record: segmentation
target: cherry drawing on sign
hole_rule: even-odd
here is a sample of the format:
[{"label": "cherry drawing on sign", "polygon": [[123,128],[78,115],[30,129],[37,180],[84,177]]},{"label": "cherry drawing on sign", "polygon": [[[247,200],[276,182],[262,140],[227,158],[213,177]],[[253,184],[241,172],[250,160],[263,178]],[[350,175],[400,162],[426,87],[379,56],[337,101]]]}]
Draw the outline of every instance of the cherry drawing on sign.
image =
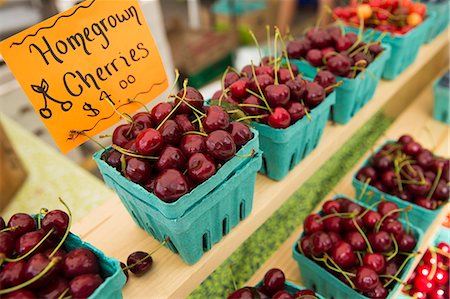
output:
[{"label": "cherry drawing on sign", "polygon": [[52,112],[48,107],[48,100],[50,100],[58,104],[60,104],[62,110],[65,112],[69,111],[72,108],[73,104],[71,101],[61,101],[57,100],[48,94],[49,86],[48,82],[44,79],[42,79],[41,84],[40,86],[36,85],[31,85],[31,88],[36,92],[43,95],[44,103],[44,108],[39,109],[39,113],[43,118],[48,119],[52,117]]}]

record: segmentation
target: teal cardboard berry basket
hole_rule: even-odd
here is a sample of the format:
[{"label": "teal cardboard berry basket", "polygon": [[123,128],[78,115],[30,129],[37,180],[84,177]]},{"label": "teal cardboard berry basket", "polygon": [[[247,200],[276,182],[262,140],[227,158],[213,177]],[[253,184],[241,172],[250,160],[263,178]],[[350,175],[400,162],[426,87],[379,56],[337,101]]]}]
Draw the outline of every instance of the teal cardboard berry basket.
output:
[{"label": "teal cardboard berry basket", "polygon": [[[433,12],[429,12],[422,23],[407,33],[403,35],[386,34],[381,40],[383,44],[389,44],[391,47],[391,55],[386,64],[383,74],[383,79],[389,80],[393,80],[415,61],[421,46],[425,41],[431,26],[434,26],[435,15]],[[371,34],[371,39],[378,39],[383,33],[383,32],[369,28],[365,30],[365,34]],[[354,27],[346,27],[346,31],[351,31],[357,33],[359,29]]]},{"label": "teal cardboard berry basket", "polygon": [[[335,89],[336,95],[336,102],[332,107],[330,117],[332,120],[340,124],[347,124],[351,119],[373,96],[380,80],[391,52],[390,46],[386,44],[382,44],[382,47],[386,50],[367,67],[364,73],[360,73],[353,79],[338,77],[336,79],[343,82],[343,84]],[[297,65],[298,69],[306,75],[306,76],[314,78],[317,73],[317,69],[312,66],[305,60],[289,60],[293,63]]]},{"label": "teal cardboard berry basket", "polygon": [[[321,294],[326,298],[331,299],[344,299],[348,298],[357,299],[366,299],[369,298],[357,292],[341,281],[335,276],[307,257],[300,253],[296,240],[292,248],[293,259],[297,262],[301,274],[302,280],[307,288],[314,290]],[[417,243],[415,250],[416,252],[422,241],[422,231],[418,228],[410,224],[409,226],[416,237]],[[412,265],[414,259],[410,259],[405,265],[400,274],[400,278],[403,282]],[[391,289],[390,293],[387,297],[388,299],[393,298],[393,294],[397,291],[401,284],[395,282],[395,286]],[[355,201],[343,195],[338,194],[334,199],[341,197],[345,197],[355,202]],[[369,205],[359,202],[363,207],[368,208]],[[404,223],[400,218],[400,222]]]},{"label": "teal cardboard berry basket", "polygon": [[[289,292],[289,293],[293,294],[298,291],[308,289],[305,287],[299,286],[289,282],[290,281],[285,281],[284,291],[285,290]],[[316,292],[316,297],[319,299],[325,299],[325,298]],[[262,281],[261,281],[255,286],[258,287],[262,286]]]},{"label": "teal cardboard berry basket", "polygon": [[[434,239],[430,242],[430,246],[437,246],[440,242],[444,242],[449,243],[450,237],[450,229],[443,227],[441,227],[437,233]],[[415,299],[402,291],[398,294],[397,299]]]},{"label": "teal cardboard berry basket", "polygon": [[[356,177],[356,175],[359,170],[352,176],[352,184],[356,191],[357,198],[364,202],[369,203],[375,203],[383,198],[387,200],[395,203],[401,208],[406,208],[411,206],[412,210],[408,214],[409,219],[419,228],[425,232],[428,228],[434,221],[445,205],[443,205],[436,210],[432,210],[426,209],[411,202],[405,201],[397,197],[383,192],[372,186],[358,180]],[[369,164],[370,158],[363,163],[361,168],[366,166]],[[391,140],[382,145],[393,143],[395,142]],[[375,151],[378,152],[381,150],[382,146]]]},{"label": "teal cardboard berry basket", "polygon": [[305,116],[292,125],[285,129],[276,129],[264,124],[253,122],[254,127],[259,133],[260,147],[263,152],[262,165],[260,172],[277,181],[281,180],[304,158],[317,146],[321,138],[330,113],[330,108],[335,102],[336,96],[335,92],[331,92],[320,105],[310,111],[311,121]]},{"label": "teal cardboard berry basket", "polygon": [[100,299],[104,298],[115,299],[122,299],[122,289],[126,282],[126,278],[122,270],[118,260],[108,257],[101,251],[90,244],[81,240],[78,236],[70,233],[64,244],[65,248],[69,251],[80,247],[91,249],[97,257],[100,263],[101,275],[104,281],[88,298],[91,299]]},{"label": "teal cardboard berry basket", "polygon": [[433,86],[434,98],[433,115],[434,119],[435,119],[450,125],[450,89],[443,86],[439,85],[439,79],[434,82]]},{"label": "teal cardboard berry basket", "polygon": [[[252,129],[254,135],[252,139],[238,151],[237,155],[222,166],[216,174],[173,203],[166,203],[161,200],[141,186],[130,181],[101,159],[102,150],[94,154],[94,158],[106,183],[116,192],[136,224],[162,243],[168,237],[169,239],[167,245],[174,253],[178,253],[186,263],[193,264],[199,260],[206,251],[210,250],[213,245],[221,240],[229,231],[250,214],[252,207],[256,174],[261,166],[261,152],[259,151],[258,132]],[[245,158],[238,157],[247,155],[254,152],[253,156]]]},{"label": "teal cardboard berry basket", "polygon": [[436,37],[446,29],[449,24],[450,18],[450,2],[447,0],[438,3],[422,2],[427,6],[427,11],[435,13],[435,21],[432,26],[431,26],[426,38],[425,42],[428,43],[435,39]]}]

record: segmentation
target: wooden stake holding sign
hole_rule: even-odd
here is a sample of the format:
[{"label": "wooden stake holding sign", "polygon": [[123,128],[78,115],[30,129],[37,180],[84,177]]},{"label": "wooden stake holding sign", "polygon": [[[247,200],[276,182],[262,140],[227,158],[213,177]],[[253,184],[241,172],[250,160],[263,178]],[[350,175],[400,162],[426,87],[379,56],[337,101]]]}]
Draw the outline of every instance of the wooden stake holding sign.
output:
[{"label": "wooden stake holding sign", "polygon": [[132,113],[143,106],[128,100],[133,99],[143,103],[150,102],[163,92],[168,86],[167,76],[159,53],[139,5],[138,0],[88,0],[75,7],[42,22],[0,43],[0,52],[62,152],[66,153],[89,139],[75,132],[82,132],[92,137],[121,120],[119,113]]}]

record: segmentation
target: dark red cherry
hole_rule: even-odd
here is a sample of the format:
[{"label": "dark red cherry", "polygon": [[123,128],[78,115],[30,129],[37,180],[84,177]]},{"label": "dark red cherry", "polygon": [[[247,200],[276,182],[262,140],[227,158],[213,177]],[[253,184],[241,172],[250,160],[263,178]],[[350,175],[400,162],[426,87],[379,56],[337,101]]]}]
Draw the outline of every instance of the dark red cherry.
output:
[{"label": "dark red cherry", "polygon": [[226,74],[224,80],[224,87],[227,88],[232,84],[241,78],[240,77],[236,72],[231,71]]},{"label": "dark red cherry", "polygon": [[[21,256],[25,254],[35,247],[43,238],[45,234],[44,230],[40,229],[35,231],[34,231],[23,234],[20,238],[16,240],[15,249],[16,249],[16,253]],[[45,242],[39,246],[34,252],[40,252],[46,249],[45,246],[46,246]]]},{"label": "dark red cherry", "polygon": [[378,231],[380,232],[373,233],[369,233],[368,236],[369,243],[371,244],[372,248],[375,252],[387,252],[393,249],[393,243],[392,239],[388,233],[384,231]]},{"label": "dark red cherry", "polygon": [[276,107],[286,105],[290,98],[290,90],[288,86],[284,84],[279,84],[277,85],[270,85],[265,88],[264,93],[268,102],[269,106],[274,108]]},{"label": "dark red cherry", "polygon": [[185,103],[187,102],[188,104],[201,111],[204,104],[204,99],[200,92],[196,89],[192,87],[188,86],[186,89],[186,94],[184,88],[179,91],[177,95],[178,98],[175,99],[175,105],[176,105],[180,102],[179,98],[183,98],[184,93],[185,97],[183,101],[180,105],[177,111],[178,114],[190,114],[191,112],[191,108]]},{"label": "dark red cherry", "polygon": [[68,281],[61,277],[58,277],[48,285],[38,291],[39,298],[48,299],[55,299],[59,298],[62,293],[68,288],[69,288],[69,284]]},{"label": "dark red cherry", "polygon": [[23,213],[17,213],[13,215],[12,215],[8,222],[8,227],[11,228],[15,228],[9,232],[13,233],[12,234],[14,238],[16,238],[24,234],[25,233],[30,232],[36,230],[36,223],[33,217],[27,214]]},{"label": "dark red cherry", "polygon": [[242,123],[238,122],[232,122],[229,127],[228,130],[233,139],[234,143],[239,147],[244,145],[253,138],[253,135],[248,126]]},{"label": "dark red cherry", "polygon": [[365,250],[367,246],[365,241],[363,237],[360,232],[356,231],[350,231],[352,232],[348,232],[345,236],[345,241],[349,243],[355,251],[360,251]]},{"label": "dark red cherry", "polygon": [[175,121],[173,120],[168,120],[158,129],[161,134],[164,143],[176,146],[178,145],[182,137],[182,132]]},{"label": "dark red cherry", "polygon": [[168,102],[162,102],[153,107],[150,113],[150,115],[152,122],[155,126],[159,125],[170,113],[172,111],[173,107],[172,103]]},{"label": "dark red cherry", "polygon": [[403,152],[408,155],[412,156],[416,156],[422,152],[422,146],[418,143],[414,141],[411,141],[411,142],[404,144],[402,148]]},{"label": "dark red cherry", "polygon": [[[41,273],[50,263],[50,259],[42,253],[38,253],[31,256],[27,262],[24,269],[22,273],[24,281],[30,280]],[[41,288],[51,283],[58,275],[58,268],[55,264],[50,270],[36,281],[30,285],[30,288]]]},{"label": "dark red cherry", "polygon": [[330,231],[339,233],[341,230],[341,218],[338,216],[332,216],[324,219],[323,222],[325,231],[330,232]]},{"label": "dark red cherry", "polygon": [[306,256],[310,256],[312,255],[311,248],[311,236],[305,235],[301,238],[300,243],[300,252]]},{"label": "dark red cherry", "polygon": [[151,173],[151,165],[149,161],[145,159],[135,158],[136,157],[132,157],[127,160],[127,161],[124,175],[130,180],[133,182],[138,183],[144,183],[150,177]]},{"label": "dark red cherry", "polygon": [[386,188],[391,189],[397,187],[397,177],[394,171],[395,170],[386,170],[388,171],[384,171],[381,175],[381,181]]},{"label": "dark red cherry", "polygon": [[325,214],[329,215],[327,214],[339,213],[340,209],[340,204],[338,201],[332,200],[327,200],[322,206],[322,210]]},{"label": "dark red cherry", "polygon": [[306,115],[307,112],[309,112],[309,108],[305,106],[299,102],[295,101],[289,101],[287,105],[286,104],[286,108],[291,118],[291,122],[293,123],[302,118]]},{"label": "dark red cherry", "polygon": [[245,78],[241,78],[233,83],[229,86],[230,92],[233,98],[238,99],[242,99],[246,97],[247,97],[248,93],[247,92],[247,88],[249,88],[249,79],[244,77]]},{"label": "dark red cherry", "polygon": [[311,42],[307,39],[302,40],[294,41],[288,44],[287,49],[288,57],[291,58],[298,59],[302,57],[305,57],[306,53],[311,49]]},{"label": "dark red cherry", "polygon": [[166,169],[177,169],[181,171],[185,168],[186,163],[186,159],[184,155],[180,149],[169,145],[164,148],[161,152],[159,157],[155,164],[156,168],[161,172]]},{"label": "dark red cherry", "polygon": [[283,289],[284,288],[285,280],[285,276],[282,270],[275,268],[273,268],[266,272],[266,273],[263,279],[263,285],[266,290],[271,294],[273,294]]},{"label": "dark red cherry", "polygon": [[6,226],[6,224],[3,218],[3,217],[0,216],[0,230],[3,230]]},{"label": "dark red cherry", "polygon": [[[259,88],[263,91],[269,86],[274,84],[274,80],[270,75],[266,74],[256,75],[256,79],[254,78],[250,80],[248,85],[249,89],[253,91],[254,92],[259,94]],[[259,87],[258,89],[258,87],[256,83],[260,84],[259,85]]]},{"label": "dark red cherry", "polygon": [[381,220],[382,217],[381,214],[375,211],[368,211],[363,217],[363,222],[365,226],[369,229],[373,229],[377,223],[377,222]]},{"label": "dark red cherry", "polygon": [[243,67],[241,71],[240,75],[245,77],[250,78],[253,76],[252,70],[252,66],[251,65],[247,65]]},{"label": "dark red cherry", "polygon": [[294,299],[294,298],[288,291],[284,290],[281,290],[277,292],[272,296],[272,299]]},{"label": "dark red cherry", "polygon": [[412,142],[415,140],[411,137],[413,136],[407,135],[406,134],[401,136],[400,136],[398,140],[399,143],[404,145],[408,143]]},{"label": "dark red cherry", "polygon": [[15,248],[15,240],[12,233],[8,231],[4,231],[6,232],[0,232],[0,257],[4,258],[5,257],[11,257],[14,252]]},{"label": "dark red cherry", "polygon": [[386,269],[384,274],[387,275],[394,276],[396,275],[398,271],[398,267],[395,261],[391,260],[386,263]]},{"label": "dark red cherry", "polygon": [[144,129],[150,128],[152,127],[152,123],[150,113],[146,112],[139,112],[132,117],[132,121],[133,120],[131,133],[133,137],[136,137],[139,133],[141,131]]},{"label": "dark red cherry", "polygon": [[398,241],[398,246],[400,251],[405,252],[412,252],[416,246],[416,242],[417,242],[414,236],[410,234],[404,233]]},{"label": "dark red cherry", "polygon": [[356,272],[356,276],[354,282],[356,287],[360,290],[364,292],[367,292],[372,290],[376,288],[376,287],[379,283],[379,278],[375,271],[368,267],[362,266],[358,268]]},{"label": "dark red cherry", "polygon": [[179,128],[182,133],[193,131],[196,131],[197,129],[193,123],[190,120],[188,116],[189,115],[183,114],[177,114],[174,119]]},{"label": "dark red cherry", "polygon": [[228,295],[227,299],[251,299],[255,298],[255,294],[256,292],[253,288],[247,287],[243,287],[245,288],[241,288]]},{"label": "dark red cherry", "polygon": [[393,165],[392,159],[388,156],[383,154],[378,154],[374,156],[372,160],[372,165],[378,170],[385,171],[391,169],[391,168]]},{"label": "dark red cherry", "polygon": [[377,178],[377,173],[375,169],[369,166],[367,166],[362,168],[357,172],[356,178],[360,181],[365,183],[366,181],[375,182]]},{"label": "dark red cherry", "polygon": [[385,271],[386,265],[385,258],[382,254],[376,253],[366,253],[363,258],[363,265],[372,269],[373,270],[378,274],[383,274]]},{"label": "dark red cherry", "polygon": [[95,254],[90,250],[86,248],[76,248],[68,253],[62,263],[62,269],[66,278],[73,278],[76,276],[84,274],[98,274],[100,269],[99,262]]},{"label": "dark red cherry", "polygon": [[332,248],[332,243],[330,238],[328,234],[324,232],[320,231],[316,232],[311,235],[311,242],[310,240],[311,251],[314,256],[320,256],[324,253],[328,251]]},{"label": "dark red cherry", "polygon": [[185,194],[189,192],[189,185],[187,181],[185,176],[179,171],[174,169],[168,169],[161,172],[154,182],[154,194],[163,201],[169,203],[173,202]]},{"label": "dark red cherry", "polygon": [[236,151],[236,145],[233,140],[232,136],[227,132],[223,130],[218,130],[209,134],[206,140],[206,145],[207,153],[212,157],[218,161],[226,161],[230,159],[235,155]]},{"label": "dark red cherry", "polygon": [[101,158],[109,165],[117,170],[121,169],[120,168],[120,159],[122,155],[121,153],[116,150],[111,148],[111,149],[108,150],[103,152]]},{"label": "dark red cherry", "polygon": [[196,134],[187,134],[189,135],[184,135],[181,140],[179,147],[185,156],[188,157],[196,153],[202,153],[206,151],[206,145],[205,140],[206,138],[204,136]]},{"label": "dark red cherry", "polygon": [[263,65],[255,68],[255,74],[258,75],[266,74],[272,77],[274,77],[274,72],[273,67],[267,65]]},{"label": "dark red cherry", "polygon": [[430,169],[433,167],[434,163],[434,157],[430,150],[423,150],[417,155],[416,159],[417,163],[424,169]]},{"label": "dark red cherry", "polygon": [[256,97],[257,96],[250,95],[241,103],[243,104],[242,108],[248,115],[255,116],[262,115],[264,112],[264,110],[260,108],[256,107],[257,106],[264,107],[264,105],[261,100]]},{"label": "dark red cherry", "polygon": [[321,216],[318,214],[309,214],[305,219],[303,224],[305,233],[309,235],[319,231],[321,231],[324,229],[323,222],[321,219]]},{"label": "dark red cherry", "polygon": [[3,267],[3,268],[0,273],[0,284],[3,288],[7,288],[15,286],[20,284],[24,281],[23,272],[25,268],[26,264],[26,260],[19,260],[21,261],[5,263],[7,264]]},{"label": "dark red cherry", "polygon": [[284,68],[280,68],[278,72],[278,82],[282,84],[284,84],[291,79],[291,74],[289,70],[290,69]]},{"label": "dark red cherry", "polygon": [[132,130],[132,125],[130,124],[124,124],[115,128],[112,138],[112,143],[120,147],[124,147],[128,142],[134,138],[134,137],[131,132]]},{"label": "dark red cherry", "polygon": [[425,178],[423,182],[423,184],[408,184],[406,187],[407,190],[412,194],[418,197],[419,196],[427,196],[427,195],[430,191],[432,186],[432,182],[427,178]]},{"label": "dark red cherry", "polygon": [[351,70],[351,63],[348,57],[345,56],[340,54],[341,55],[336,55],[329,58],[328,59],[326,64],[329,71],[339,76],[346,76]]},{"label": "dark red cherry", "polygon": [[379,55],[380,53],[384,51],[383,47],[381,45],[377,44],[371,44],[368,49],[369,49],[369,52],[375,57]]},{"label": "dark red cherry", "polygon": [[283,129],[288,127],[291,123],[291,119],[290,115],[286,109],[282,107],[276,107],[268,118],[268,123],[271,127],[279,129]]},{"label": "dark red cherry", "polygon": [[338,242],[333,248],[331,252],[331,256],[334,262],[340,267],[344,269],[348,269],[352,267],[356,264],[357,260],[357,258],[350,244],[344,241],[338,241]]},{"label": "dark red cherry", "polygon": [[76,299],[87,298],[103,283],[103,279],[97,274],[84,274],[76,277],[72,279],[69,283],[69,287],[72,298]]},{"label": "dark red cherry", "polygon": [[393,234],[396,239],[398,240],[402,237],[403,233],[403,225],[397,220],[392,218],[388,218],[384,220],[381,226],[381,230],[388,232],[389,234]]},{"label": "dark red cherry", "polygon": [[189,177],[197,183],[201,183],[205,181],[216,173],[217,169],[216,165],[213,160],[206,155],[202,153],[196,153],[191,156],[188,161],[188,166],[187,168]]},{"label": "dark red cherry", "polygon": [[222,107],[218,106],[211,106],[207,108],[206,117],[202,119],[203,126],[207,134],[208,133],[218,130],[227,130],[229,126],[230,122],[230,118],[228,114]]},{"label": "dark red cherry", "polygon": [[[317,297],[316,293],[314,291],[305,289],[306,290],[300,290],[298,291],[294,294],[294,298],[298,298],[313,299],[315,297]],[[309,296],[311,297],[308,297]]]},{"label": "dark red cherry", "polygon": [[445,201],[449,199],[450,195],[450,188],[448,184],[443,180],[440,180],[437,185],[435,190],[433,194],[433,197],[439,200],[441,200]]},{"label": "dark red cherry", "polygon": [[[320,70],[322,71],[318,71],[314,79],[315,83],[316,82],[324,88],[326,88],[330,86],[335,85],[337,81],[336,82],[336,77],[331,72],[324,70]],[[331,88],[329,91],[326,92],[330,93],[332,92],[332,89]]]},{"label": "dark red cherry", "polygon": [[130,254],[127,259],[127,266],[129,271],[138,276],[140,276],[144,274],[149,271],[152,266],[153,262],[152,258],[148,253],[140,251],[137,251]]},{"label": "dark red cherry", "polygon": [[52,229],[54,229],[53,235],[57,236],[58,237],[62,237],[65,233],[68,227],[69,223],[69,217],[67,213],[63,211],[59,210],[52,210],[45,215],[41,222],[42,228],[45,232],[49,232]]},{"label": "dark red cherry", "polygon": [[383,216],[389,214],[389,217],[394,218],[399,218],[399,212],[392,212],[399,209],[398,205],[392,202],[388,201],[382,201],[378,204],[377,209],[377,211]]},{"label": "dark red cherry", "polygon": [[152,128],[148,128],[140,132],[136,139],[136,149],[140,154],[145,155],[150,155],[155,154],[161,150],[163,143],[163,137],[158,130]]},{"label": "dark red cherry", "polygon": [[325,98],[326,94],[324,88],[317,83],[315,82],[307,82],[304,97],[304,101],[307,106],[311,108],[313,108],[317,106],[321,103],[322,103]]},{"label": "dark red cherry", "polygon": [[321,51],[317,49],[312,49],[308,51],[306,55],[306,59],[309,63],[315,67],[318,67],[323,65],[322,57],[323,59],[322,51]]},{"label": "dark red cherry", "polygon": [[6,294],[1,298],[8,299],[34,299],[38,298],[32,291],[24,289],[22,289],[17,291],[16,291]]},{"label": "dark red cherry", "polygon": [[308,82],[300,77],[296,77],[295,79],[291,79],[286,82],[286,87],[287,85],[290,90],[290,100],[295,101],[300,101],[304,96],[306,89],[306,82]]},{"label": "dark red cherry", "polygon": [[[354,202],[349,202],[345,205],[342,205],[343,210],[342,211],[346,213],[353,213],[357,215],[361,213],[363,211],[363,207],[360,205]],[[359,220],[358,223],[360,223]]]},{"label": "dark red cherry", "polygon": [[384,287],[382,283],[378,283],[376,287],[373,289],[365,293],[366,296],[373,299],[383,299],[387,298],[388,294],[389,294],[388,290]]},{"label": "dark red cherry", "polygon": [[333,246],[337,244],[341,239],[342,241],[342,239],[339,233],[338,233],[331,231],[329,232],[327,232],[330,238],[333,245]]},{"label": "dark red cherry", "polygon": [[352,217],[354,218],[345,218],[341,219],[341,225],[343,230],[348,232],[353,231],[358,231],[357,224],[359,227],[360,228],[364,228],[364,224],[361,218],[357,217]]},{"label": "dark red cherry", "polygon": [[340,52],[343,51],[345,51],[351,47],[352,43],[346,37],[342,37],[338,39],[337,39],[335,43],[336,50]]}]

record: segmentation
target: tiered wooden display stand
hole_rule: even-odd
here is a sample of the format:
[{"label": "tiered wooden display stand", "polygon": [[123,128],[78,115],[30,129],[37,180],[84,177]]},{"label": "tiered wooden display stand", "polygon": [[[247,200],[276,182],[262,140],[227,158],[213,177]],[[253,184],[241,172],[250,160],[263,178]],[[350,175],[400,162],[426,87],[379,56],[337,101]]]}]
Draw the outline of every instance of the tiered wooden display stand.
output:
[{"label": "tiered wooden display stand", "polygon": [[[379,85],[374,97],[347,125],[342,126],[329,123],[317,148],[305,159],[281,182],[275,182],[262,175],[257,176],[253,211],[250,216],[242,222],[208,252],[203,257],[199,262],[192,266],[188,266],[176,255],[164,248],[154,254],[155,266],[149,273],[138,279],[130,279],[123,291],[125,298],[184,298],[197,287],[262,224],[317,170],[372,116],[382,108],[389,116],[398,117],[392,126],[378,142],[380,144],[387,138],[395,139],[402,134],[407,133],[411,134],[427,148],[434,148],[437,154],[448,157],[450,153],[449,137],[450,127],[432,120],[432,99],[431,82],[440,74],[435,71],[447,68],[449,45],[447,30],[431,43],[422,47],[415,63],[394,81],[382,81]],[[94,211],[73,227],[72,231],[102,250],[109,255],[124,261],[129,253],[138,250],[148,250],[157,246],[158,242],[136,226],[118,198],[112,198],[109,202]],[[268,269],[275,266],[286,271],[287,277],[296,280],[300,280],[297,266],[291,256],[291,247],[301,233],[300,227],[255,274],[247,284],[251,285],[257,283]],[[353,171],[344,177],[334,191],[351,196],[355,195],[350,181]],[[429,229],[424,238],[424,245],[433,236],[441,219],[436,219],[436,225]],[[441,216],[450,211],[448,204]],[[432,138],[427,132],[431,132]]]}]

